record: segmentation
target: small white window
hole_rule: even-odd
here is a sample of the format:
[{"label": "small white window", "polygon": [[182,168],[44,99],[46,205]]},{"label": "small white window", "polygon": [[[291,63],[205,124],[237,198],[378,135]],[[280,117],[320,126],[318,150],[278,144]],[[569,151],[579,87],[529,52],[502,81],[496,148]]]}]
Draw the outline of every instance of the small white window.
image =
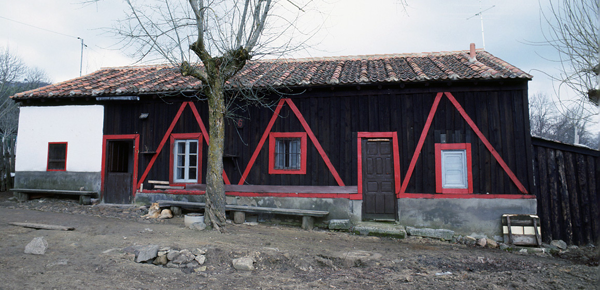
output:
[{"label": "small white window", "polygon": [[467,160],[466,156],[467,154],[466,150],[441,150],[442,162],[442,187],[445,188],[462,188],[460,189],[468,188],[468,179]]},{"label": "small white window", "polygon": [[174,173],[173,175],[175,183],[190,183],[197,182],[198,162],[198,139],[193,140],[175,140],[173,152],[174,156]]}]

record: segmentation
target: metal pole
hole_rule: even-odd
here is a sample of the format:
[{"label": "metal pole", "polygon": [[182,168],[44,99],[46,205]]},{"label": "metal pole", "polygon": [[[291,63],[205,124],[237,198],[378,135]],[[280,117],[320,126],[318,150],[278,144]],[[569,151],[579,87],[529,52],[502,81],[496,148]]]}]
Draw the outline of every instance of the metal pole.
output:
[{"label": "metal pole", "polygon": [[480,12],[479,14],[480,14],[481,27],[482,33],[482,42],[483,48],[485,51],[485,43],[484,32],[483,17],[483,13]]},{"label": "metal pole", "polygon": [[80,66],[80,78],[82,75],[82,66],[83,56],[84,42],[83,38],[79,37],[76,37],[81,40],[81,49]]}]

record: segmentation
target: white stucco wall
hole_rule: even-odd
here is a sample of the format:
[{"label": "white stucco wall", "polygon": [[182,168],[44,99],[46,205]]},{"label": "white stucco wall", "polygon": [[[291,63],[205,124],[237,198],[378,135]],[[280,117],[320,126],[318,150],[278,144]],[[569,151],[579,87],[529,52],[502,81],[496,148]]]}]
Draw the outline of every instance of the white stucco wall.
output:
[{"label": "white stucco wall", "polygon": [[99,105],[91,106],[66,106],[44,107],[21,107],[20,111],[16,153],[16,171],[46,171],[47,165],[48,142],[68,142],[67,153],[67,171],[84,172],[100,172],[101,168],[104,107]]}]

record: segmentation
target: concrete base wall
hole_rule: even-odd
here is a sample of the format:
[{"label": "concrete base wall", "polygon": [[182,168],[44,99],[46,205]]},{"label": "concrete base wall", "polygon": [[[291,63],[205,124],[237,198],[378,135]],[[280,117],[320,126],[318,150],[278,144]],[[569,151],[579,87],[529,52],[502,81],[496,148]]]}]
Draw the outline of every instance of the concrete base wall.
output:
[{"label": "concrete base wall", "polygon": [[41,189],[74,190],[80,190],[83,186],[83,190],[100,192],[101,186],[101,172],[80,172],[58,171],[18,171],[15,173],[14,186],[16,188]]},{"label": "concrete base wall", "polygon": [[405,226],[447,229],[453,230],[456,234],[469,235],[484,235],[491,238],[498,238],[502,236],[501,219],[502,214],[536,214],[537,204],[536,199],[421,199],[403,198],[398,200],[398,209],[399,223]]},{"label": "concrete base wall", "polygon": [[[353,201],[348,199],[338,198],[305,198],[283,197],[255,197],[227,196],[226,200],[227,204],[266,207],[329,211],[329,214],[326,219],[350,219],[354,221],[360,221],[362,201]],[[158,200],[169,200],[195,202],[205,202],[204,195],[159,194],[155,193],[137,193],[135,199],[135,203],[149,204]]]}]

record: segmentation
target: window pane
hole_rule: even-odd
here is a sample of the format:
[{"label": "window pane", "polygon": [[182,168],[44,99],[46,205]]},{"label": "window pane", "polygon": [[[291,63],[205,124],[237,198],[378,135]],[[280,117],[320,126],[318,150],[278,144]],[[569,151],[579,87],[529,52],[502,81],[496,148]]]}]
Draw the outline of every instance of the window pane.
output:
[{"label": "window pane", "polygon": [[185,154],[186,151],[185,150],[186,145],[185,142],[179,141],[177,141],[177,153],[180,154]]},{"label": "window pane", "polygon": [[189,144],[189,152],[190,154],[194,154],[197,153],[198,149],[198,145],[197,143],[199,142],[194,141],[190,141]]},{"label": "window pane", "polygon": [[467,172],[466,157],[466,150],[442,150],[441,154],[442,156],[442,188],[468,188]]},{"label": "window pane", "polygon": [[49,144],[48,149],[48,170],[66,170],[66,153],[67,143],[58,143],[56,144]]},{"label": "window pane", "polygon": [[281,152],[283,151],[282,148],[284,147],[284,143],[283,140],[279,139],[276,140],[275,160],[275,168],[278,169],[282,169],[284,168],[284,164],[283,159],[284,161],[285,155]]},{"label": "window pane", "polygon": [[176,174],[176,179],[183,179],[185,178],[184,173],[185,173],[185,169],[183,167],[179,167],[178,169],[177,167]]},{"label": "window pane", "polygon": [[189,170],[189,174],[188,179],[196,179],[196,168],[190,168]]},{"label": "window pane", "polygon": [[177,166],[185,166],[185,155],[177,155]]}]

